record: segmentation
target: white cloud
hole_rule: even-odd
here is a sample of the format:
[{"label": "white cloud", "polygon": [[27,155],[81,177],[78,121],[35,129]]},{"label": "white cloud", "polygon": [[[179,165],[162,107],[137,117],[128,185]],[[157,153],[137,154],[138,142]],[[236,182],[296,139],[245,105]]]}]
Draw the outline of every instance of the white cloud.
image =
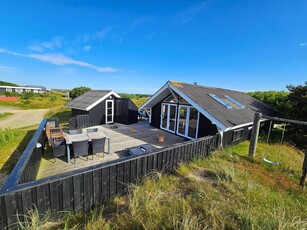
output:
[{"label": "white cloud", "polygon": [[87,45],[86,46],[85,45],[83,49],[85,50],[83,51],[89,51],[91,48],[91,46]]},{"label": "white cloud", "polygon": [[306,46],[306,43],[301,43],[300,46],[302,47]]},{"label": "white cloud", "polygon": [[99,72],[118,72],[119,70],[120,69],[109,67],[101,67],[85,62],[76,60],[66,56],[60,53],[46,54],[48,53],[42,54],[23,54],[3,49],[0,48],[0,53],[4,53],[12,55],[17,56],[25,57],[35,59],[44,62],[50,63],[56,65],[75,65],[79,66],[93,69]]},{"label": "white cloud", "polygon": [[113,28],[110,26],[108,27],[107,27],[99,31],[92,35],[92,38],[95,39],[104,39]]},{"label": "white cloud", "polygon": [[11,67],[6,66],[0,66],[0,72],[12,72],[16,69]]},{"label": "white cloud", "polygon": [[32,45],[28,46],[28,48],[34,51],[39,52],[44,52],[46,48],[47,49],[54,50],[56,48],[61,48],[64,40],[65,39],[61,36],[57,36],[49,40],[44,42],[34,41]]},{"label": "white cloud", "polygon": [[181,16],[179,20],[181,24],[182,25],[186,24],[193,20],[200,12],[204,10],[207,5],[209,1],[204,1],[199,4],[191,6],[185,9]]},{"label": "white cloud", "polygon": [[149,17],[139,17],[141,18],[136,18],[132,23],[130,27],[131,29],[135,29],[134,28],[139,26],[143,24],[149,20],[151,18]]}]

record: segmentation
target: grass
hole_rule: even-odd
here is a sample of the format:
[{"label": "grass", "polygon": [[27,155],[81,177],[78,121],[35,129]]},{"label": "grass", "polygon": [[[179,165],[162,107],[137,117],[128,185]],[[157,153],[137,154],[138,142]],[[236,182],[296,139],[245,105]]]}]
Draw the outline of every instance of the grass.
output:
[{"label": "grass", "polygon": [[8,117],[8,116],[12,115],[12,113],[6,112],[2,113],[0,113],[0,120],[2,120]]},{"label": "grass", "polygon": [[0,146],[1,144],[0,153],[0,169],[1,173],[3,173],[8,174],[13,168],[17,162],[21,154],[24,150],[35,132],[37,125],[33,125],[35,126],[30,126],[21,128],[11,129],[0,129]]},{"label": "grass", "polygon": [[196,160],[188,164],[182,164],[174,174],[166,175],[155,173],[136,185],[131,185],[127,194],[123,196],[116,196],[108,203],[89,212],[76,214],[68,213],[60,218],[51,217],[50,213],[40,218],[37,212],[33,212],[29,217],[31,221],[19,226],[23,229],[307,229],[307,200],[306,191],[298,186],[299,179],[301,174],[302,153],[290,146],[286,145],[281,148],[280,165],[276,166],[269,165],[262,160],[262,153],[266,152],[271,158],[278,157],[280,145],[268,145],[264,143],[259,143],[257,154],[253,160],[246,157],[249,143],[244,142],[227,149],[217,151],[209,158]]},{"label": "grass", "polygon": [[52,91],[54,92],[49,92],[41,94],[30,94],[26,96],[22,94],[19,96],[19,100],[16,102],[12,102],[0,101],[0,106],[9,107],[13,107],[19,109],[42,109],[56,107],[63,106],[67,100],[67,99],[63,93]]},{"label": "grass", "polygon": [[61,107],[56,107],[52,108],[45,114],[45,118],[58,117],[60,121],[60,126],[63,127],[67,127],[68,129],[69,123],[69,119],[70,119],[72,115],[71,114],[71,109],[69,108],[63,107],[65,106],[59,106]]}]

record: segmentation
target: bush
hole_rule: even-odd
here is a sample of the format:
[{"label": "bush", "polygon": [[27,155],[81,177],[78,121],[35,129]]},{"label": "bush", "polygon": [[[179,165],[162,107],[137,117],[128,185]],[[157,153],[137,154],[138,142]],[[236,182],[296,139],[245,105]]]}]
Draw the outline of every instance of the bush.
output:
[{"label": "bush", "polygon": [[0,143],[4,143],[10,141],[14,139],[16,135],[16,131],[9,128],[5,128],[7,129],[2,130],[4,129],[0,129]]}]

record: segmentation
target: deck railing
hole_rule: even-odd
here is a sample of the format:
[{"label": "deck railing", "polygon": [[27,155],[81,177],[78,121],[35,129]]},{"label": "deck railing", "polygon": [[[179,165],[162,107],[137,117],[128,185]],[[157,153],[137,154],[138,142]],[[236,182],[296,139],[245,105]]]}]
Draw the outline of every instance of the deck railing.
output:
[{"label": "deck railing", "polygon": [[[145,154],[140,156],[132,156],[116,160],[111,162],[99,164],[38,180],[20,184],[11,184],[12,186],[0,191],[0,229],[8,229],[15,228],[18,220],[23,221],[24,215],[30,210],[37,208],[39,213],[44,214],[48,209],[53,213],[71,210],[76,211],[86,211],[109,200],[112,195],[123,193],[129,184],[134,183],[153,171],[172,171],[176,169],[181,162],[187,162],[193,159],[206,156],[213,150],[218,147],[219,136],[215,135],[202,138],[195,140],[173,145],[163,149],[157,152]],[[33,138],[40,136],[35,134]],[[32,154],[37,154],[34,150]]]}]

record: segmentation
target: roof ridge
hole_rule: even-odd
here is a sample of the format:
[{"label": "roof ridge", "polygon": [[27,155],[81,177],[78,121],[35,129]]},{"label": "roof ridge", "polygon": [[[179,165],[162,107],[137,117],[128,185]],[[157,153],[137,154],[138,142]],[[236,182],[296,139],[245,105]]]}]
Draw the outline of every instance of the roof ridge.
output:
[{"label": "roof ridge", "polygon": [[195,84],[183,82],[175,81],[170,81],[172,80],[168,81],[175,86],[179,84],[183,84],[190,85],[196,87],[204,88],[215,89],[224,90],[236,92],[243,93],[247,93],[245,92],[237,90],[229,89],[228,89],[217,87],[207,86]]}]

